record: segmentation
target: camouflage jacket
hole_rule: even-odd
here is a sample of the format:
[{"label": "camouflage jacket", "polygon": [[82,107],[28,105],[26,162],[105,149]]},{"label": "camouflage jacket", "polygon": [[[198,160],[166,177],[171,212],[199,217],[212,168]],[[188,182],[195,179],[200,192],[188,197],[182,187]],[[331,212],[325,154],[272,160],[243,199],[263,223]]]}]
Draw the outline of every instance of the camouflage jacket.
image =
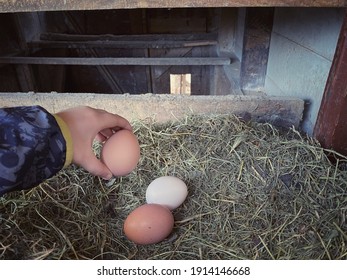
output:
[{"label": "camouflage jacket", "polygon": [[39,106],[4,108],[0,109],[0,196],[8,192],[12,191],[32,188],[46,179],[51,177],[63,168],[66,163],[66,142],[60,126],[58,118]]}]

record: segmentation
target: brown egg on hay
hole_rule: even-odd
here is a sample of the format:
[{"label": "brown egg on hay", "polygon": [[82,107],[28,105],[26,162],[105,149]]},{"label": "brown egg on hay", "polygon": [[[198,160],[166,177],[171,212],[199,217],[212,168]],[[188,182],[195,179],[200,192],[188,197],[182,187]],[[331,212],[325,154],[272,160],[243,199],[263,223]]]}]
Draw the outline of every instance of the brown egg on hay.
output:
[{"label": "brown egg on hay", "polygon": [[128,239],[140,245],[145,245],[154,244],[159,242],[165,239],[171,232],[173,228],[174,224],[174,219],[173,215],[169,209],[161,205],[157,204],[144,204],[131,212],[125,220],[123,229],[125,234]]}]

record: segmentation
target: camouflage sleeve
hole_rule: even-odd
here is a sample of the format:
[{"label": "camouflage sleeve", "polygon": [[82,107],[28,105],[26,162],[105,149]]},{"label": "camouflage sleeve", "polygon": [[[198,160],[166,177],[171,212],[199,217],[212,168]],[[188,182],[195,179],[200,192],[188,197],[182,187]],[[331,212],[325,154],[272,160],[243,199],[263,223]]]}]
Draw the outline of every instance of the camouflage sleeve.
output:
[{"label": "camouflage sleeve", "polygon": [[51,177],[63,168],[66,160],[66,142],[64,137],[55,117],[39,106],[32,106],[26,107],[22,107],[4,108],[0,109],[0,196],[8,192],[12,191],[32,188],[46,179]]}]

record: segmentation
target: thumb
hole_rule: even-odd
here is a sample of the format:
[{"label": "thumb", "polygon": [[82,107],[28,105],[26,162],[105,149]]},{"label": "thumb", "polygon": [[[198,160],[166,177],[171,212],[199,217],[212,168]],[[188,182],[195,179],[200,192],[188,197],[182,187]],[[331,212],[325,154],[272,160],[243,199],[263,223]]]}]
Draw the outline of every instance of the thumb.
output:
[{"label": "thumb", "polygon": [[99,176],[106,180],[110,180],[111,179],[113,175],[106,165],[104,164],[94,156],[92,157],[90,157],[87,162],[83,166],[87,171],[96,176]]}]

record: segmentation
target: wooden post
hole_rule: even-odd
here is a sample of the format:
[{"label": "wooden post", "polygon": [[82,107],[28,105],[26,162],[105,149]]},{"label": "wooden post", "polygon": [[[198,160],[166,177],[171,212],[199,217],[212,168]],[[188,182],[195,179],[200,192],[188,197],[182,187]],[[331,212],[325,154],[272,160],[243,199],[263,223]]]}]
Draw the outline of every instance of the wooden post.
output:
[{"label": "wooden post", "polygon": [[[19,65],[16,65],[15,67],[20,90],[24,92],[31,91],[36,91],[37,89],[37,85],[36,83],[34,74],[31,65],[23,64]],[[15,25],[18,36],[19,44],[21,49],[23,53],[28,54],[28,48],[26,40],[24,33],[24,28],[25,28],[24,24],[21,20],[21,18],[18,14],[14,13],[13,16],[14,25]]]},{"label": "wooden post", "polygon": [[274,9],[272,8],[247,8],[246,13],[245,26],[242,57],[241,64],[241,78],[240,76],[241,89],[247,91],[263,91],[265,82],[271,35],[273,23]]},{"label": "wooden post", "polygon": [[347,156],[347,9],[346,12],[340,34],[335,54],[326,85],[323,97],[314,130],[314,135],[324,148],[332,149]]}]

